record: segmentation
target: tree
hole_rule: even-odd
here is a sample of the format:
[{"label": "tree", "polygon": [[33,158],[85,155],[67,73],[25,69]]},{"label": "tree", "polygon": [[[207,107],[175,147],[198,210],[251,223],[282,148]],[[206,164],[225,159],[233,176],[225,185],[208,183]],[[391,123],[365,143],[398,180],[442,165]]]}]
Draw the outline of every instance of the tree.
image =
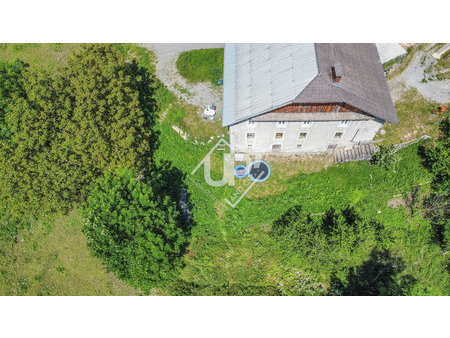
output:
[{"label": "tree", "polygon": [[375,248],[371,253],[368,260],[359,266],[355,267],[351,267],[345,282],[337,278],[333,274],[331,282],[331,293],[334,295],[353,295],[362,296],[395,295],[406,295],[416,282],[414,278],[410,275],[398,276],[405,268],[403,260],[397,257],[393,257],[390,252],[384,249],[382,250]]},{"label": "tree", "polygon": [[386,169],[389,169],[395,167],[396,163],[398,162],[400,158],[396,148],[392,145],[386,146],[381,145],[379,151],[377,152],[372,156],[371,163],[382,167]]},{"label": "tree", "polygon": [[71,173],[60,172],[60,162],[57,151],[58,144],[57,140],[63,115],[66,109],[64,96],[60,95],[63,88],[61,82],[42,72],[30,71],[25,74],[24,83],[24,96],[15,98],[9,105],[6,120],[10,136],[8,140],[1,142],[0,157],[4,165],[0,169],[0,177],[1,195],[3,202],[7,204],[8,208],[22,214],[26,210],[36,210],[40,208],[51,209],[62,201],[58,194],[63,188],[57,180],[62,180]]},{"label": "tree", "polygon": [[9,132],[5,120],[5,116],[8,106],[13,98],[24,96],[23,81],[23,74],[29,66],[21,61],[17,59],[11,62],[7,62],[0,60],[0,139],[7,139],[9,136]]},{"label": "tree", "polygon": [[438,139],[429,141],[419,148],[419,152],[422,158],[422,163],[433,176],[432,186],[435,191],[443,193],[448,193],[450,190],[450,115],[446,114],[440,124],[440,135]]},{"label": "tree", "polygon": [[[6,115],[12,102],[16,99],[24,96],[23,80],[28,68],[28,65],[17,59],[11,62],[6,62],[0,59],[0,152],[1,154],[2,142],[10,142],[10,130],[6,121]],[[9,197],[8,193],[0,183],[0,237],[8,237],[13,238],[17,233],[17,225],[19,222],[24,223],[24,219],[21,217],[13,217],[10,206],[3,203],[3,199]],[[0,161],[2,161],[0,172],[7,169],[4,162],[0,156]]]},{"label": "tree", "polygon": [[183,221],[177,202],[174,197],[163,193],[172,183],[172,178],[165,175],[160,176],[157,169],[151,171],[151,175],[142,180],[138,179],[138,173],[131,169],[117,169],[114,173],[108,172],[94,185],[88,198],[83,213],[85,220],[83,231],[87,238],[88,246],[96,257],[100,258],[105,265],[120,278],[124,280],[134,287],[140,288],[148,293],[152,287],[157,286],[173,277],[181,266],[183,253],[187,244],[188,228]]},{"label": "tree", "polygon": [[422,163],[433,176],[431,185],[432,189],[431,195],[425,199],[424,204],[426,211],[426,217],[431,221],[434,231],[433,236],[435,240],[448,250],[450,243],[450,150],[450,116],[446,114],[440,124],[440,137],[436,140],[429,141],[419,148],[419,153],[422,158]]},{"label": "tree", "polygon": [[69,59],[66,67],[54,74],[37,71],[26,72],[23,81],[23,95],[14,97],[9,104],[5,119],[10,135],[10,141],[0,141],[0,159],[4,165],[0,168],[0,199],[18,214],[25,210],[40,211],[67,210],[75,203],[84,201],[88,195],[89,185],[106,172],[120,167],[133,168],[140,172],[148,167],[157,144],[157,135],[154,129],[155,116],[157,108],[153,97],[155,88],[152,74],[122,54],[112,45],[87,45]]},{"label": "tree", "polygon": [[301,250],[307,248],[308,250],[318,248],[323,244],[324,239],[321,232],[320,234],[317,230],[318,224],[313,220],[309,214],[303,212],[302,207],[299,205],[289,209],[279,218],[274,221],[271,232],[272,236],[276,237],[283,240],[286,246],[294,250]]},{"label": "tree", "polygon": [[382,246],[389,239],[383,225],[375,221],[362,218],[354,209],[348,208],[338,211],[333,208],[326,212],[323,217],[315,218],[308,214],[303,212],[299,205],[290,209],[273,223],[271,235],[277,239],[282,247],[289,252],[289,256],[297,255],[302,262],[310,269],[319,274],[345,279],[349,268],[353,267],[363,260],[376,245]]}]

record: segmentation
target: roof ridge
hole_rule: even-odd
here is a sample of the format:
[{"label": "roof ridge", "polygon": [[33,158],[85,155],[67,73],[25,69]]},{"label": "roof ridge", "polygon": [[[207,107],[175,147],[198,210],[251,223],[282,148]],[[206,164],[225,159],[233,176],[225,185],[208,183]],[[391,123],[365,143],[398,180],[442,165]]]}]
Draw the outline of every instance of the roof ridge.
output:
[{"label": "roof ridge", "polygon": [[[254,44],[235,45],[235,55],[229,55],[230,48],[225,47],[224,87],[223,126],[230,125],[268,112],[290,103],[320,103],[331,102],[351,105],[371,116],[398,124],[398,120],[386,80],[382,72],[376,44],[306,43],[308,44],[265,44],[267,48]],[[344,77],[339,84],[332,83],[331,68],[335,63],[342,63]]]}]

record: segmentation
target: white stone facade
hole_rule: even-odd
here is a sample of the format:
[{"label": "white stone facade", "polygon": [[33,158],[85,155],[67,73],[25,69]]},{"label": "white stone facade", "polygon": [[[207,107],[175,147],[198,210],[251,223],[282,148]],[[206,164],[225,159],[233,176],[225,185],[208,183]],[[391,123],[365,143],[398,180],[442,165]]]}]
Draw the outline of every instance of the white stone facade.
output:
[{"label": "white stone facade", "polygon": [[286,154],[303,153],[313,153],[329,151],[336,146],[350,147],[356,144],[370,142],[382,126],[384,121],[377,119],[370,119],[366,120],[328,121],[316,121],[304,122],[298,121],[280,122],[256,121],[252,122],[246,121],[229,126],[231,149],[237,152],[254,153],[282,153]]}]

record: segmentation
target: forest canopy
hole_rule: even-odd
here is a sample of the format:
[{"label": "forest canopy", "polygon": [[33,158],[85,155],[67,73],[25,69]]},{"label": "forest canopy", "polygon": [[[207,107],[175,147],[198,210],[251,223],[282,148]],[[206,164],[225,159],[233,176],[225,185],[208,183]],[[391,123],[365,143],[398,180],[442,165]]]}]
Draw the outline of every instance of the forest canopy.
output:
[{"label": "forest canopy", "polygon": [[112,45],[87,45],[70,57],[66,66],[59,71],[51,74],[41,70],[30,70],[20,61],[0,65],[2,86],[0,105],[2,136],[0,140],[0,159],[3,164],[0,170],[0,197],[9,210],[20,214],[20,210],[45,211],[66,210],[76,203],[85,200],[90,185],[107,171],[113,171],[117,168],[133,168],[140,171],[146,168],[157,145],[157,135],[153,128],[156,114],[156,103],[153,97],[155,89],[153,75],[133,61],[129,60]]}]

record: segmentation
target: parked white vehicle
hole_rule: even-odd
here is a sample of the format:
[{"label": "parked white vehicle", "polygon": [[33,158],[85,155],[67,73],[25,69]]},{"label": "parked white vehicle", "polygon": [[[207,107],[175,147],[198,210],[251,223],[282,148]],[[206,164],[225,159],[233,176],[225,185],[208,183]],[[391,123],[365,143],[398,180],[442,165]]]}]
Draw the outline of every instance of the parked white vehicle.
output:
[{"label": "parked white vehicle", "polygon": [[205,107],[204,114],[207,116],[214,116],[216,113],[216,106],[214,105],[206,105]]}]

